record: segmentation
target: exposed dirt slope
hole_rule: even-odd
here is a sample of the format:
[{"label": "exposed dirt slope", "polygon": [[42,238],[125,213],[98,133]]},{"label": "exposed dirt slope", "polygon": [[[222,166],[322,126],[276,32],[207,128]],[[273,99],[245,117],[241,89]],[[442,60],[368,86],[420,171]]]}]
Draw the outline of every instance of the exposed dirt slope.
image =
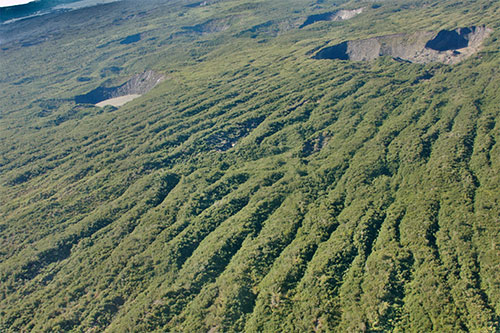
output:
[{"label": "exposed dirt slope", "polygon": [[347,20],[352,18],[360,14],[365,8],[359,8],[352,10],[341,10],[319,14],[312,15],[308,16],[304,23],[299,27],[303,28],[314,23],[321,21],[336,21]]},{"label": "exposed dirt slope", "polygon": [[165,75],[152,71],[148,71],[136,75],[122,85],[114,87],[107,87],[101,86],[84,95],[79,95],[75,97],[75,103],[95,104],[107,100],[128,95],[141,95],[151,90],[152,88],[165,79]]},{"label": "exposed dirt slope", "polygon": [[442,30],[437,33],[433,32],[421,31],[409,34],[397,34],[381,36],[362,40],[346,41],[336,45],[322,49],[314,55],[314,59],[334,59],[358,61],[367,61],[372,60],[381,56],[390,56],[394,58],[417,63],[440,62],[450,64],[458,63],[469,56],[477,52],[483,40],[493,31],[485,26],[477,27],[460,28],[453,30]]}]

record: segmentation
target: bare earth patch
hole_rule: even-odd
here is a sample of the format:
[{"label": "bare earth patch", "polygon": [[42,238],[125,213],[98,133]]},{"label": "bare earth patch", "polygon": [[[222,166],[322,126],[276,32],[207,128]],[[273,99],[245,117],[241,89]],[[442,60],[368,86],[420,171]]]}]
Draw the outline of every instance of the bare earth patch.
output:
[{"label": "bare earth patch", "polygon": [[148,92],[165,79],[164,75],[150,70],[148,71],[135,75],[121,85],[111,87],[101,86],[87,93],[87,94],[75,96],[75,102],[79,104],[93,104],[99,106],[109,105],[118,106],[122,105]]},{"label": "bare earth patch", "polygon": [[309,15],[299,28],[303,28],[314,23],[321,21],[337,21],[348,20],[353,18],[363,12],[364,8],[360,8],[352,10],[341,10],[319,14]]},{"label": "bare earth patch", "polygon": [[131,95],[127,95],[109,99],[103,101],[96,104],[96,106],[101,107],[103,107],[109,105],[116,107],[122,106],[123,105],[141,96],[142,95],[136,94],[129,94]]},{"label": "bare earth patch", "polygon": [[484,26],[476,27],[458,28],[454,30],[443,30],[437,32],[420,31],[408,34],[397,34],[381,36],[367,39],[359,40],[345,41],[336,45],[324,48],[316,53],[313,58],[318,59],[333,59],[357,61],[369,61],[377,58],[381,56],[390,56],[397,59],[415,63],[420,63],[439,62],[447,64],[455,64],[471,56],[479,50],[484,39],[488,37],[493,30]]}]

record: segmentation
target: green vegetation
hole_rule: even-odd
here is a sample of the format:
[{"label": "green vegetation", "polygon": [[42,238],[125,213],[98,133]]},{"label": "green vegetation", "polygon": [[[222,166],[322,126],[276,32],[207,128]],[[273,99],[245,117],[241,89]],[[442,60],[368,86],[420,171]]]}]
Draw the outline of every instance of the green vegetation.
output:
[{"label": "green vegetation", "polygon": [[[148,332],[498,332],[500,328],[500,107],[500,2],[487,0],[465,2],[412,0],[367,2],[282,0],[271,1],[225,0],[198,6],[182,1],[151,0],[139,5],[127,1],[51,16],[52,20],[37,18],[0,27],[0,81],[0,332]],[[403,63],[384,56],[369,62],[312,59],[313,53],[327,45],[388,34],[438,30],[484,25],[494,30],[478,53],[455,65]],[[119,108],[76,104],[73,99],[104,85],[112,88],[149,69],[164,74],[166,79],[149,92]],[[357,17],[342,21],[319,21],[298,29],[312,15],[365,7]]]}]

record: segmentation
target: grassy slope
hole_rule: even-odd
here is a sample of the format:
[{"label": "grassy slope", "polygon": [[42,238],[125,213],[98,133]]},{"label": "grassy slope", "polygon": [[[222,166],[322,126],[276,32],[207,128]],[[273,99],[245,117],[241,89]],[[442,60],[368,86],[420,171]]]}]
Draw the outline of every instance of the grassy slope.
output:
[{"label": "grassy slope", "polygon": [[[499,114],[498,3],[491,1],[457,4],[453,1],[384,2],[380,8],[353,2],[337,7],[331,3],[225,1],[198,8],[187,8],[178,3],[163,4],[159,1],[146,3],[140,11],[126,3],[107,5],[108,10],[86,9],[85,20],[75,11],[61,23],[68,31],[49,25],[38,33],[51,37],[39,44],[26,47],[11,43],[1,52],[0,81],[1,118],[0,123],[0,328],[7,331],[127,330],[220,331],[496,331],[500,312],[499,247]],[[496,30],[480,54],[456,66],[403,64],[385,58],[368,63],[312,60],[307,53],[325,43],[413,30],[432,30],[484,24]],[[70,99],[103,83],[149,69],[166,72],[170,78],[148,94],[118,109],[77,106]],[[364,14],[346,22],[318,23],[300,31],[293,26],[311,12],[368,6]],[[121,38],[141,32],[141,42],[120,46]],[[183,33],[182,25],[209,29],[203,34]],[[210,32],[218,27],[230,25],[226,31]],[[80,26],[93,27],[82,34]],[[431,80],[419,79],[430,72]]]}]

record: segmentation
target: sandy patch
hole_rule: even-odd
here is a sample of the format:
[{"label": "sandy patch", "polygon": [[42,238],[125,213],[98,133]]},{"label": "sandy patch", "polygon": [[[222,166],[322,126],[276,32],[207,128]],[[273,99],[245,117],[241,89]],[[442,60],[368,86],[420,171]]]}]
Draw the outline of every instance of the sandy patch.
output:
[{"label": "sandy patch", "polygon": [[141,96],[142,95],[136,94],[128,94],[130,95],[126,95],[106,100],[103,101],[96,104],[96,106],[101,107],[105,107],[103,106],[110,105],[116,107],[122,106],[126,103],[131,101]]}]

